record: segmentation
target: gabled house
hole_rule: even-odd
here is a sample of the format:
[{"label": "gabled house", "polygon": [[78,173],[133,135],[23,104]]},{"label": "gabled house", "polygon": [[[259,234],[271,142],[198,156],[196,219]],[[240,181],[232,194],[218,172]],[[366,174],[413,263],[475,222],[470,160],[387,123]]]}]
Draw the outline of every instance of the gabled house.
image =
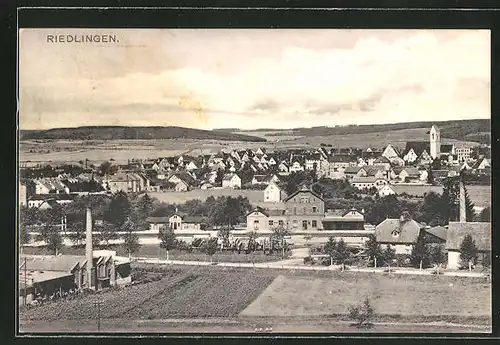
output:
[{"label": "gabled house", "polygon": [[272,156],[269,156],[268,161],[269,162],[267,162],[269,166],[273,166],[277,164],[277,161],[276,157]]},{"label": "gabled house", "polygon": [[[388,177],[388,173],[385,169],[385,166],[381,165],[374,165],[372,166],[366,166],[360,169],[358,176],[359,177],[365,176],[370,177],[374,177],[379,179],[383,179]],[[363,172],[364,170],[365,174]]]},{"label": "gabled house", "polygon": [[354,178],[355,177],[367,176],[366,169],[362,167],[348,167],[344,170],[344,174],[346,178],[350,180]]},{"label": "gabled house", "polygon": [[397,179],[402,182],[419,182],[420,180],[421,174],[417,168],[413,167],[396,167],[392,169],[391,177],[394,179]]},{"label": "gabled house", "polygon": [[396,254],[403,254],[410,255],[415,244],[425,229],[425,226],[412,219],[407,215],[403,215],[398,219],[386,219],[376,226],[375,233],[376,240],[378,244],[382,245],[382,247],[389,246],[395,249]]},{"label": "gabled house", "polygon": [[[373,165],[382,166],[385,170],[386,171],[390,170],[391,166],[391,160],[384,156],[380,156],[374,160]],[[395,158],[394,156],[393,159]]]},{"label": "gabled house", "polygon": [[395,193],[393,189],[387,184],[386,184],[379,188],[378,191],[378,195],[381,197],[389,196],[390,195],[394,195]]},{"label": "gabled house", "polygon": [[222,181],[222,187],[225,188],[233,188],[231,189],[237,188],[241,188],[241,179],[237,174],[233,173],[228,173],[230,174],[225,174]]},{"label": "gabled house", "polygon": [[268,184],[268,185],[264,191],[264,202],[271,202],[276,203],[281,201],[284,195],[284,193],[281,189],[277,184],[276,182],[272,181]]},{"label": "gabled house", "polygon": [[280,173],[288,173],[290,172],[290,168],[287,162],[283,161],[279,164],[278,168]]},{"label": "gabled house", "polygon": [[473,171],[479,171],[487,169],[491,167],[490,160],[487,159],[483,157],[483,158],[478,159],[473,165],[472,168]]},{"label": "gabled house", "polygon": [[190,188],[194,183],[195,182],[192,176],[186,173],[184,173],[178,172],[180,173],[175,173],[170,176],[167,181],[175,184],[175,191],[188,191]]},{"label": "gabled house", "polygon": [[297,156],[292,159],[292,161],[291,165],[289,169],[289,172],[293,172],[304,171],[305,169],[304,165],[304,161],[303,157]]},{"label": "gabled house", "polygon": [[388,144],[386,148],[384,150],[382,154],[383,157],[385,157],[391,161],[395,158],[400,158],[401,156],[397,148],[392,146],[391,144]]},{"label": "gabled house", "polygon": [[320,169],[321,163],[326,159],[320,154],[322,153],[315,153],[317,154],[313,154],[307,155],[305,157],[305,169],[308,170],[314,170],[318,171]]}]

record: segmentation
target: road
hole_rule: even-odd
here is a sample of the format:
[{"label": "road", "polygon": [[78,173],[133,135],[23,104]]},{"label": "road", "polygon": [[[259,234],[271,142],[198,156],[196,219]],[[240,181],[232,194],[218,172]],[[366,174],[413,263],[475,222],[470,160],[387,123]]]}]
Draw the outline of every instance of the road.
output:
[{"label": "road", "polygon": [[[255,263],[241,263],[221,262],[215,263],[196,261],[166,260],[138,257],[132,259],[135,261],[141,263],[176,265],[207,266],[214,265],[224,267],[264,268],[273,269],[285,269],[302,270],[325,271],[339,271],[342,269],[341,265],[323,266],[307,266],[303,265],[303,258],[309,255],[309,248],[297,248],[292,250],[290,259],[282,260],[273,262]],[[422,270],[410,268],[392,268],[390,274],[422,275],[433,275],[433,269],[428,269]],[[485,273],[456,271],[450,272],[445,271],[440,274],[444,276],[467,277],[485,277]],[[388,273],[386,267],[382,268],[365,268],[349,267],[346,269],[350,272],[379,273]]]}]

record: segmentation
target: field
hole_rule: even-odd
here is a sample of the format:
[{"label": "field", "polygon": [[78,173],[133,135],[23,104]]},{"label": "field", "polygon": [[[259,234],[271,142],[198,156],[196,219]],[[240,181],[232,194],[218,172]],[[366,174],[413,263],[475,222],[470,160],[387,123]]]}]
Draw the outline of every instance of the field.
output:
[{"label": "field", "polygon": [[172,204],[181,204],[193,199],[198,199],[204,202],[210,195],[216,198],[220,196],[229,196],[236,197],[238,196],[247,197],[252,204],[260,203],[263,202],[264,196],[264,192],[261,190],[242,190],[220,189],[208,189],[204,190],[200,189],[197,189],[186,192],[177,192],[173,191],[159,192],[148,192],[149,195],[156,198],[161,201]]},{"label": "field", "polygon": [[[62,319],[78,320],[93,319],[97,316],[94,310],[88,307],[97,297],[105,302],[101,310],[102,319],[114,318],[129,319],[152,319],[214,317],[235,317],[265,289],[275,279],[273,274],[259,274],[260,271],[223,269],[213,270],[205,268],[192,267],[182,268],[167,268],[156,270],[161,275],[162,279],[132,286],[125,288],[119,288],[99,293],[90,293],[71,300],[54,302],[21,311],[21,319],[30,320],[44,320],[48,321]],[[154,267],[149,269],[154,274]]]},{"label": "field", "polygon": [[[471,200],[476,206],[480,207],[484,207],[491,206],[491,186],[477,185],[467,186],[467,191]],[[440,186],[430,186],[394,185],[390,187],[392,188],[396,194],[399,194],[405,192],[411,195],[422,196],[426,193],[432,191],[438,193],[442,193],[444,187]]]},{"label": "field", "polygon": [[372,275],[368,274],[361,276],[355,273],[344,272],[336,277],[319,277],[311,278],[280,276],[247,308],[243,311],[241,315],[254,316],[289,316],[300,315],[304,316],[335,315],[344,315],[349,306],[358,302],[367,297],[371,299],[372,304],[379,318],[383,319],[408,320],[416,322],[431,321],[443,321],[454,322],[474,319],[481,322],[490,322],[491,312],[491,285],[484,283],[480,280],[452,278],[448,277],[398,276]]},{"label": "field", "polygon": [[[474,278],[372,275],[368,273],[293,271],[266,269],[242,269],[211,266],[207,267],[193,267],[142,265],[135,264],[134,269],[134,278],[143,283],[97,293],[87,293],[74,298],[38,306],[20,312],[21,325],[27,330],[50,330],[55,331],[95,330],[96,311],[92,304],[98,298],[104,302],[101,312],[102,324],[110,331],[140,331],[224,332],[247,332],[264,325],[272,327],[274,332],[307,332],[324,331],[355,332],[346,319],[346,308],[366,296],[371,298],[376,314],[374,331],[445,332],[476,331],[479,326],[489,327],[491,320],[491,285]],[[471,325],[463,328],[448,327],[447,323]],[[445,324],[420,324],[424,322],[440,322]]]},{"label": "field", "polygon": [[[149,194],[163,202],[181,204],[192,199],[198,199],[203,201],[210,196],[218,197],[219,196],[240,196],[247,197],[252,204],[269,208],[269,205],[263,202],[264,192],[257,190],[240,190],[218,189],[209,189],[205,190],[198,189],[186,192],[154,192]],[[491,205],[491,186],[475,185],[467,186],[467,190],[472,201],[476,206],[485,207]],[[391,187],[398,194],[405,192],[411,195],[422,197],[426,193],[433,191],[438,193],[442,193],[442,186],[402,185],[395,185]]]}]

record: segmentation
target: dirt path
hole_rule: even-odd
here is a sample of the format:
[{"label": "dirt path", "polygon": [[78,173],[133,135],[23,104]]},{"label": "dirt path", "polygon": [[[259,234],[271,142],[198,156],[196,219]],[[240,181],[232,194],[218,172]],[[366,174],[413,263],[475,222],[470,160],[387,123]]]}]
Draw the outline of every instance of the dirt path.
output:
[{"label": "dirt path", "polygon": [[[268,319],[258,321],[254,320],[202,319],[175,319],[153,320],[129,320],[114,319],[110,320],[101,320],[100,333],[148,333],[152,332],[169,333],[219,333],[223,332],[236,333],[292,333],[315,332],[340,333],[358,333],[362,332],[377,333],[400,332],[425,333],[491,333],[491,327],[487,326],[444,323],[375,323],[371,329],[364,329],[360,330],[355,327],[351,326],[349,322],[323,320],[325,321],[288,321]],[[42,333],[51,332],[97,332],[97,324],[95,320],[62,320],[53,322],[39,321],[20,322],[20,332],[38,332]]]}]

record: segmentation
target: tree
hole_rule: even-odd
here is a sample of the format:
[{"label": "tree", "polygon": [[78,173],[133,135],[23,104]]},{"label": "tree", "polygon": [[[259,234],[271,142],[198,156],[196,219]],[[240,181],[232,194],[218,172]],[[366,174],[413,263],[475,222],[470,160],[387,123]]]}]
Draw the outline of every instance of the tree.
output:
[{"label": "tree", "polygon": [[159,233],[158,238],[160,239],[161,243],[160,242],[160,247],[166,250],[166,257],[168,261],[169,259],[169,251],[174,249],[177,247],[177,243],[174,231],[170,229],[161,229]]},{"label": "tree", "polygon": [[147,229],[148,225],[146,219],[152,214],[153,210],[153,199],[147,194],[137,199],[132,208],[131,216],[138,229]]},{"label": "tree", "polygon": [[212,259],[214,254],[216,253],[218,245],[217,244],[217,238],[210,238],[204,242],[201,248],[201,251],[207,255],[211,256],[210,257],[211,262],[213,262],[213,260]]},{"label": "tree", "polygon": [[443,249],[441,245],[435,245],[431,247],[430,252],[430,260],[431,264],[438,266],[439,266],[445,262],[445,255]]},{"label": "tree", "polygon": [[335,253],[337,246],[337,244],[335,239],[332,235],[332,237],[330,237],[324,246],[324,253],[330,256],[331,263],[333,264],[334,256],[335,258]]},{"label": "tree", "polygon": [[476,263],[477,257],[477,248],[475,242],[470,234],[467,234],[464,238],[460,246],[460,258],[462,262],[462,267],[468,267],[468,266]]},{"label": "tree", "polygon": [[62,238],[60,234],[59,229],[51,223],[47,223],[46,225],[41,228],[40,233],[36,237],[36,241],[44,241],[46,244],[48,249],[57,255],[58,251],[62,248]]},{"label": "tree", "polygon": [[110,241],[118,238],[117,231],[117,227],[110,223],[106,222],[101,226],[99,228],[100,234],[99,238],[101,242],[102,240],[107,248],[110,244]]},{"label": "tree", "polygon": [[348,308],[348,315],[351,320],[355,321],[355,327],[360,328],[371,326],[369,322],[375,315],[373,307],[371,305],[370,301],[367,297],[363,302],[357,305],[352,306]]},{"label": "tree", "polygon": [[411,264],[415,267],[420,267],[425,268],[429,267],[430,263],[429,254],[429,249],[425,240],[425,236],[419,236],[413,248],[411,253],[410,260]]},{"label": "tree", "polygon": [[283,255],[284,257],[285,243],[285,238],[290,235],[290,232],[283,226],[277,226],[273,228],[273,231],[270,237],[271,249],[272,252],[276,248],[281,248],[282,250]]},{"label": "tree", "polygon": [[105,220],[109,221],[109,222],[118,226],[122,226],[126,220],[130,215],[131,211],[130,203],[128,197],[126,193],[121,191],[114,195],[109,205],[107,212],[105,212]]},{"label": "tree", "polygon": [[19,225],[19,241],[21,245],[21,247],[22,249],[22,246],[28,244],[31,240],[31,236],[27,229],[25,224],[21,221]]},{"label": "tree", "polygon": [[488,207],[484,208],[480,213],[478,217],[478,221],[481,222],[491,222],[491,210],[489,205]]},{"label": "tree", "polygon": [[432,169],[432,163],[427,170],[427,183],[433,185],[434,185],[435,182]]},{"label": "tree", "polygon": [[340,263],[343,265],[350,255],[348,250],[347,245],[342,238],[337,242],[334,252],[333,260],[338,263]]},{"label": "tree", "polygon": [[385,265],[387,265],[390,267],[393,261],[396,257],[396,254],[395,249],[394,249],[389,245],[387,245],[385,249],[383,251],[381,257],[382,255],[382,259]]},{"label": "tree", "polygon": [[218,231],[217,237],[222,241],[221,249],[225,247],[226,248],[228,248],[230,245],[229,239],[230,235],[230,230],[226,228],[227,229],[222,229]]},{"label": "tree", "polygon": [[258,235],[256,231],[252,231],[248,234],[249,238],[248,245],[248,250],[252,252],[256,250],[257,241]]},{"label": "tree", "polygon": [[105,162],[103,162],[99,167],[99,172],[101,175],[112,174],[117,171],[117,167],[112,164],[111,162],[107,161]]},{"label": "tree", "polygon": [[218,186],[220,186],[222,185],[222,181],[225,174],[223,169],[219,169],[218,168],[217,173],[215,180],[215,184]]},{"label": "tree", "polygon": [[464,185],[465,196],[466,216],[466,220],[467,222],[471,222],[474,220],[475,216],[475,212],[474,208],[475,206],[470,199],[467,189],[466,189]]},{"label": "tree", "polygon": [[381,245],[377,243],[375,235],[371,234],[370,236],[369,234],[368,240],[365,244],[366,250],[366,254],[369,258],[374,260],[375,261],[380,261],[382,257],[382,251],[380,246]]},{"label": "tree", "polygon": [[[443,192],[442,197],[445,207],[443,211],[443,217],[447,223],[452,220],[459,220],[459,206],[460,182],[464,177],[464,172],[461,172],[459,177],[448,178],[444,180],[443,187]],[[465,191],[466,215],[466,221],[473,221],[475,213],[474,209],[474,205],[470,199],[467,190],[464,185]]]},{"label": "tree", "polygon": [[419,210],[420,215],[419,220],[433,226],[441,225],[445,225],[447,221],[444,218],[447,212],[445,209],[449,207],[447,203],[443,202],[442,196],[439,194],[431,191],[431,192],[425,194],[424,198],[420,205]]},{"label": "tree", "polygon": [[122,231],[124,231],[123,237],[124,243],[124,247],[128,254],[130,258],[131,255],[139,250],[141,246],[139,242],[139,238],[136,232],[136,228],[134,223],[128,217],[122,225]]},{"label": "tree", "polygon": [[80,220],[76,220],[68,224],[69,225],[68,230],[70,231],[69,238],[76,247],[82,246],[85,242],[85,240],[86,236],[83,222]]}]

